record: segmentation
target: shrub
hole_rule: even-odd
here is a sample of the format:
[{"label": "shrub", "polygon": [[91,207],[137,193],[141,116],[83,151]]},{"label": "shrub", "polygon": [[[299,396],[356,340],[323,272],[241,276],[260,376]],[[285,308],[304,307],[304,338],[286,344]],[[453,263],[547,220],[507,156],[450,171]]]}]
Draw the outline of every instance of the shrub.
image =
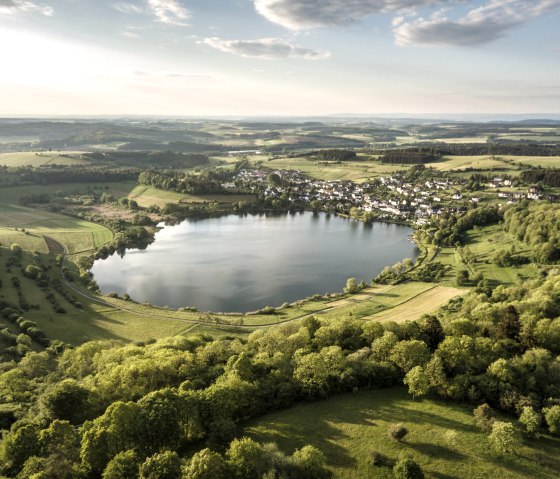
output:
[{"label": "shrub", "polygon": [[495,421],[495,414],[493,409],[489,405],[485,403],[476,408],[473,412],[475,425],[485,432],[490,432]]},{"label": "shrub", "polygon": [[401,459],[397,462],[393,468],[394,479],[424,479],[424,475],[421,468],[411,457],[406,457]]},{"label": "shrub", "polygon": [[509,453],[513,452],[517,443],[517,439],[515,427],[510,422],[497,421],[493,421],[491,432],[489,436],[489,440],[492,447],[496,452],[505,453]]},{"label": "shrub", "polygon": [[400,423],[396,424],[393,424],[389,426],[388,430],[388,434],[391,439],[398,442],[401,442],[408,433],[408,429],[405,427]]}]

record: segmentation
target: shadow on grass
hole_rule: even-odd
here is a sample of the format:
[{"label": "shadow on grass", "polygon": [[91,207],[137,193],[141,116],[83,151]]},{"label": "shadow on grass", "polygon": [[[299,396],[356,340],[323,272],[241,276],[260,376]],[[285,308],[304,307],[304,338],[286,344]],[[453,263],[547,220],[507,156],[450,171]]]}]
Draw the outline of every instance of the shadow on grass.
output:
[{"label": "shadow on grass", "polygon": [[405,442],[405,444],[425,455],[434,458],[438,458],[447,460],[452,461],[458,461],[465,460],[467,456],[463,454],[446,447],[439,445],[431,443],[415,442],[416,443],[409,442]]}]

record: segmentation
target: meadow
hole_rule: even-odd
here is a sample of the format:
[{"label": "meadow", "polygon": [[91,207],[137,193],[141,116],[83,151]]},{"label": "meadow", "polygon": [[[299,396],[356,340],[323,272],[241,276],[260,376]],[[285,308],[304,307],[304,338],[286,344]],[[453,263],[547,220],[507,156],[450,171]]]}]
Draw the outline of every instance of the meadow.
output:
[{"label": "meadow", "polygon": [[56,165],[62,165],[66,166],[73,165],[87,164],[87,162],[80,158],[81,152],[57,151],[55,152],[24,152],[2,153],[0,155],[0,165],[12,167],[29,166],[36,167],[40,167]]},{"label": "meadow", "polygon": [[[245,434],[260,442],[276,442],[282,450],[290,453],[306,444],[311,444],[319,448],[325,455],[334,479],[392,478],[392,465],[404,454],[414,458],[422,468],[427,477],[442,479],[468,478],[473,479],[502,478],[514,479],[559,477],[560,461],[557,454],[560,439],[546,436],[533,440],[523,439],[515,454],[497,455],[492,451],[484,433],[474,426],[471,407],[432,399],[413,400],[402,387],[388,390],[375,390],[342,395],[318,402],[300,404],[290,409],[269,414],[249,424],[244,430]],[[401,423],[410,431],[401,444],[388,439],[387,429],[393,423]],[[382,455],[382,463],[376,466],[371,463],[374,451]]]},{"label": "meadow", "polygon": [[254,195],[246,194],[191,194],[183,194],[159,189],[154,187],[143,185],[138,185],[131,190],[127,197],[134,200],[142,207],[148,207],[152,205],[163,206],[168,203],[187,203],[191,204],[215,202],[220,203],[231,203],[241,201],[245,201],[251,204],[257,200]]}]

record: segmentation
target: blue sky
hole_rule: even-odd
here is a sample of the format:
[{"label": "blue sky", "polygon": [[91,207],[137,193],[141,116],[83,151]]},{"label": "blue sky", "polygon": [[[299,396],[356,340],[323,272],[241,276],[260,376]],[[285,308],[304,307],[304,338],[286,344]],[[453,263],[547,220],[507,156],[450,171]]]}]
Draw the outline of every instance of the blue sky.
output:
[{"label": "blue sky", "polygon": [[431,114],[452,113],[560,113],[560,0],[130,0],[0,0],[0,53],[4,61],[0,74],[0,115],[194,115],[316,115],[342,113],[384,114],[389,113]]}]

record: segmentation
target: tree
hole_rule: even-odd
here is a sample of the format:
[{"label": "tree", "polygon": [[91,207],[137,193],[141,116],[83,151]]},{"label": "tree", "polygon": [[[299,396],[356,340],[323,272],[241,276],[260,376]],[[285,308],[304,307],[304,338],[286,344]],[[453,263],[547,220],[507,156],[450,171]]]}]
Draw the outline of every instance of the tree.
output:
[{"label": "tree", "polygon": [[316,448],[310,445],[307,445],[302,448],[295,451],[292,456],[293,465],[297,468],[297,475],[298,479],[318,479],[328,477],[328,473],[326,469],[326,459],[323,453]]},{"label": "tree", "polygon": [[429,315],[420,321],[420,329],[425,337],[428,345],[431,351],[435,351],[441,342],[445,339],[445,335],[444,330],[440,322],[435,316]]},{"label": "tree", "polygon": [[207,448],[195,453],[189,465],[186,469],[185,479],[224,479],[229,478],[228,469],[224,458],[219,454]]},{"label": "tree", "polygon": [[270,185],[275,186],[280,186],[282,183],[282,179],[280,175],[276,172],[273,172],[268,175],[267,179]]},{"label": "tree", "polygon": [[401,424],[402,423],[398,423],[396,424],[391,424],[388,429],[388,434],[391,439],[397,442],[401,442],[408,433],[408,429]]},{"label": "tree", "polygon": [[510,422],[494,421],[488,438],[492,447],[496,452],[505,453],[513,453],[518,442],[517,440],[515,427]]},{"label": "tree", "polygon": [[132,450],[128,450],[120,453],[110,460],[105,469],[102,476],[102,479],[137,479],[139,470],[137,454]]},{"label": "tree", "polygon": [[416,366],[409,371],[406,375],[404,379],[404,384],[408,386],[408,392],[412,395],[414,400],[418,396],[422,396],[428,394],[430,385],[428,378],[422,366]]},{"label": "tree", "polygon": [[0,457],[5,465],[7,471],[15,475],[17,474],[24,464],[30,457],[39,455],[40,451],[38,432],[37,426],[30,424],[26,424],[11,431],[4,439],[1,444]]},{"label": "tree", "polygon": [[140,479],[179,479],[181,476],[181,462],[177,452],[164,451],[147,458],[140,468]]},{"label": "tree", "polygon": [[540,426],[542,422],[542,418],[541,414],[534,410],[534,408],[529,406],[525,406],[522,410],[521,414],[519,418],[519,422],[523,425],[528,434],[532,437],[537,436]]},{"label": "tree", "polygon": [[515,341],[519,340],[521,329],[521,322],[516,308],[512,305],[508,305],[501,313],[497,324],[496,331],[497,337],[501,339],[510,339]]},{"label": "tree", "polygon": [[550,433],[556,435],[560,435],[560,405],[555,405],[548,408],[543,409],[544,417],[549,429]]},{"label": "tree", "polygon": [[404,373],[408,373],[414,366],[424,366],[430,359],[431,355],[428,347],[423,341],[415,340],[409,340],[407,341],[401,341],[395,345],[390,354],[389,359],[402,369]]},{"label": "tree", "polygon": [[412,458],[408,457],[404,457],[397,462],[393,468],[394,479],[424,479],[424,475],[421,468]]},{"label": "tree", "polygon": [[227,458],[227,462],[235,478],[240,479],[259,479],[266,469],[266,464],[262,446],[250,438],[245,437],[240,439],[234,439],[226,453]]},{"label": "tree", "polygon": [[492,430],[492,426],[495,421],[495,414],[493,409],[489,405],[485,403],[475,408],[473,412],[475,425],[485,432],[489,432]]},{"label": "tree", "polygon": [[468,284],[469,278],[469,272],[466,270],[459,270],[457,273],[456,278],[456,282],[457,286],[464,286]]},{"label": "tree", "polygon": [[65,379],[51,387],[42,398],[42,402],[49,416],[54,419],[66,420],[75,425],[79,424],[88,418],[90,409],[89,398],[91,392],[76,381],[72,379]]},{"label": "tree", "polygon": [[356,278],[348,278],[346,282],[346,287],[344,288],[344,292],[348,294],[352,294],[357,292],[359,290],[358,285]]}]

